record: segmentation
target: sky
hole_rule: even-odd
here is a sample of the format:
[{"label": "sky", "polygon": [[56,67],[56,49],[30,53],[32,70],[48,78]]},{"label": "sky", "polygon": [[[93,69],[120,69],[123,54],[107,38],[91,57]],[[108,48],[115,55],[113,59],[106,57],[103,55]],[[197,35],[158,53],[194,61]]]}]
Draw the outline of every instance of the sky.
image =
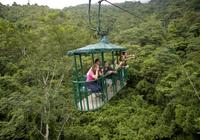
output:
[{"label": "sky", "polygon": [[[18,4],[22,4],[20,5],[26,4],[30,1],[30,4],[34,4],[37,3],[39,5],[47,5],[51,8],[61,9],[65,7],[71,6],[75,6],[79,4],[87,4],[89,0],[5,0],[0,0],[1,3],[5,5],[7,4],[12,5],[12,4],[14,1]],[[115,3],[124,2],[125,0],[109,0],[110,2]],[[150,0],[126,0],[128,1],[136,1],[147,2]],[[99,1],[97,0],[92,0],[93,3],[97,3]]]}]

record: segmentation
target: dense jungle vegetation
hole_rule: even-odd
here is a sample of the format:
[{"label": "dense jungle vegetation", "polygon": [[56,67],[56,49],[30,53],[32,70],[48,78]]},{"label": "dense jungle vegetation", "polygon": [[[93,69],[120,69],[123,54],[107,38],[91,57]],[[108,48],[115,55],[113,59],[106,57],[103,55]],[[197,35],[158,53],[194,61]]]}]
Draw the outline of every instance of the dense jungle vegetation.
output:
[{"label": "dense jungle vegetation", "polygon": [[[128,48],[130,53],[134,53],[137,57],[129,62],[129,79],[127,87],[122,90],[118,96],[116,96],[99,110],[94,112],[80,112],[75,109],[73,102],[73,92],[71,80],[72,76],[71,58],[65,55],[67,51],[73,49],[97,42],[99,38],[88,28],[87,19],[87,5],[82,5],[64,8],[63,10],[51,9],[46,6],[31,5],[29,4],[22,6],[14,2],[12,6],[8,6],[0,4],[0,140],[17,139],[31,139],[35,140],[42,139],[61,139],[94,140],[98,139],[105,140],[113,139],[118,140],[126,139],[131,140],[198,140],[200,137],[200,22],[200,4],[199,0],[152,0],[148,3],[144,4],[137,2],[127,1],[118,5],[136,14],[144,19],[144,21],[134,17],[115,8],[109,5],[105,5],[102,10],[102,22],[104,26],[112,28],[109,37],[111,42]],[[92,8],[94,15],[96,5]]]}]

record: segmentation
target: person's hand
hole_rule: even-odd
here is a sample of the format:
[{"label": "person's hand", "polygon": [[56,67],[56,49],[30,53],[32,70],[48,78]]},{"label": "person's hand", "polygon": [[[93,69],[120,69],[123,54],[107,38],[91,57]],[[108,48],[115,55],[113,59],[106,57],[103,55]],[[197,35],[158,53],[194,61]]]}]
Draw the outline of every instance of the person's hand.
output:
[{"label": "person's hand", "polygon": [[103,74],[103,70],[101,70],[99,69],[98,73],[99,71],[99,75],[102,75]]},{"label": "person's hand", "polygon": [[99,71],[99,66],[96,66],[96,71]]},{"label": "person's hand", "polygon": [[122,66],[123,64],[123,62],[120,62],[119,65]]},{"label": "person's hand", "polygon": [[113,74],[117,74],[117,72],[116,71],[112,71]]},{"label": "person's hand", "polygon": [[113,71],[108,71],[108,74],[112,74]]}]

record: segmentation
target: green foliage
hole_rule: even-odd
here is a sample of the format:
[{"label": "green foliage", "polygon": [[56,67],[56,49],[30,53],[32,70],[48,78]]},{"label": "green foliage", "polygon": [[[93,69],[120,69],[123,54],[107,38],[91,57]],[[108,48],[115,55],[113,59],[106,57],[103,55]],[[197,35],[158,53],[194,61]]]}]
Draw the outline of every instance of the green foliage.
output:
[{"label": "green foliage", "polygon": [[[85,139],[89,140],[98,139],[126,139],[143,140],[170,139],[174,140],[191,139],[199,139],[200,127],[200,111],[199,107],[200,85],[200,27],[199,0],[153,0],[145,5],[139,2],[128,2],[117,4],[120,6],[143,17],[145,21],[142,21],[106,4],[102,9],[102,23],[104,28],[109,27],[112,31],[110,35],[111,42],[127,47],[130,53],[136,54],[136,59],[132,59],[128,61],[129,67],[129,79],[127,87],[116,96],[103,107],[97,111],[93,112],[80,112],[75,109],[73,103],[73,93],[71,81],[72,77],[71,59],[65,56],[66,51],[84,46],[93,43],[97,41],[97,36],[93,33],[89,31],[86,18],[87,9],[87,5],[81,5],[74,7],[68,7],[61,10],[50,9],[46,6],[28,5],[21,6],[14,2],[12,6],[5,6],[0,3],[0,139]],[[85,72],[88,68],[90,61],[87,57],[84,67]],[[92,14],[95,15],[97,4],[92,7]]]}]

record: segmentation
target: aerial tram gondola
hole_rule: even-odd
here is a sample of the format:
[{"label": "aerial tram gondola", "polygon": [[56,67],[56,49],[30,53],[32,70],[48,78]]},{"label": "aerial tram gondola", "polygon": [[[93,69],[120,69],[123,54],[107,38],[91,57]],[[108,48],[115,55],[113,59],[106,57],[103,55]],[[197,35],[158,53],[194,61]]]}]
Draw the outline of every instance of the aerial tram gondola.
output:
[{"label": "aerial tram gondola", "polygon": [[[74,86],[74,94],[75,104],[78,109],[82,111],[88,111],[95,110],[99,108],[103,105],[122,89],[126,84],[127,82],[127,70],[126,68],[122,68],[118,69],[116,74],[105,74],[98,78],[97,80],[93,81],[86,81],[86,77],[82,71],[81,72],[77,71],[83,69],[83,59],[82,59],[84,55],[91,55],[93,65],[94,63],[94,58],[95,54],[100,54],[101,58],[102,66],[104,66],[104,57],[105,53],[111,53],[112,55],[112,61],[114,69],[115,69],[115,63],[113,62],[117,61],[117,57],[119,57],[114,54],[119,53],[126,50],[127,49],[110,43],[106,40],[105,36],[99,43],[95,44],[89,45],[85,47],[74,50],[68,52],[68,55],[74,57],[74,78],[73,82]],[[97,94],[91,92],[88,88],[87,85],[91,82],[97,82],[101,85],[102,89],[102,92],[101,96],[97,96]],[[108,78],[112,80],[112,87],[108,87],[110,86],[107,82]]]},{"label": "aerial tram gondola", "polygon": [[[119,58],[118,59],[120,53],[127,50],[126,48],[110,43],[107,38],[108,30],[105,30],[107,31],[101,29],[100,21],[100,17],[101,3],[105,1],[116,7],[121,9],[127,12],[127,11],[117,6],[106,0],[100,0],[98,3],[99,4],[98,13],[98,19],[97,28],[92,28],[91,26],[91,29],[95,30],[100,37],[101,38],[99,43],[93,44],[80,48],[73,50],[67,52],[68,56],[72,56],[73,58],[73,75],[74,77],[72,83],[73,81],[74,89],[74,99],[76,108],[81,111],[92,111],[100,108],[115,95],[124,87],[126,86],[127,82],[127,71],[126,67],[122,67],[118,69],[117,69],[115,74],[107,74],[105,73],[97,79],[92,81],[86,81],[86,73],[83,72],[83,68],[84,64],[83,62],[84,56],[90,56],[92,61],[91,64],[94,64],[96,54],[97,55],[99,55],[101,60],[101,66],[104,67],[105,58],[105,54],[110,54],[112,61],[112,65],[114,70],[116,67],[115,62],[118,62]],[[97,82],[102,87],[101,94],[99,95],[93,92],[88,88],[88,84],[91,82]],[[89,18],[89,24],[91,25],[90,11],[91,1],[92,0],[89,0],[89,8],[88,12]],[[112,80],[111,85],[107,83],[108,77],[111,82]]]}]

